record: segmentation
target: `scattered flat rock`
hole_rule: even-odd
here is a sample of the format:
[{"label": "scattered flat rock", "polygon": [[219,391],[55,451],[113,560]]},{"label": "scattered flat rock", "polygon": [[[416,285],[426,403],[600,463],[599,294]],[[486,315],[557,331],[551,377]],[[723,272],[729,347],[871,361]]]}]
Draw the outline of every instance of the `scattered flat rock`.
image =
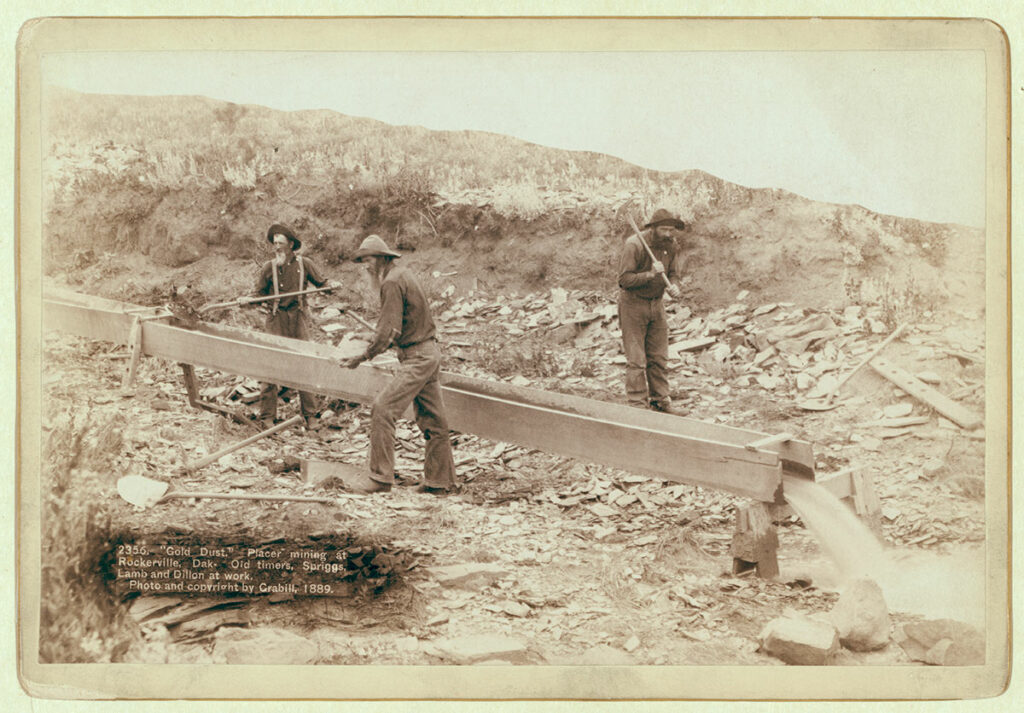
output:
[{"label": "scattered flat rock", "polygon": [[830,614],[831,619],[838,631],[840,644],[854,651],[872,651],[883,647],[889,642],[891,623],[887,607],[881,589],[875,581],[865,578],[854,580],[847,585]]},{"label": "scattered flat rock", "polygon": [[926,460],[922,467],[922,474],[928,478],[934,478],[945,469],[945,464],[942,459],[933,458]]},{"label": "scattered flat rock", "polygon": [[899,403],[890,405],[884,408],[884,413],[886,418],[900,418],[908,416],[913,412],[913,405],[908,402],[901,402]]},{"label": "scattered flat rock", "polygon": [[799,665],[826,665],[840,648],[839,635],[832,623],[797,615],[780,617],[769,622],[760,634],[761,650],[790,664]]},{"label": "scattered flat rock", "polygon": [[442,586],[478,589],[507,575],[507,570],[495,564],[483,563],[469,563],[452,565],[431,567],[427,568],[427,572]]},{"label": "scattered flat rock", "polygon": [[214,663],[245,664],[301,665],[313,663],[318,656],[318,648],[316,644],[287,630],[276,628],[247,629],[243,628],[223,628],[216,631],[213,655]]}]

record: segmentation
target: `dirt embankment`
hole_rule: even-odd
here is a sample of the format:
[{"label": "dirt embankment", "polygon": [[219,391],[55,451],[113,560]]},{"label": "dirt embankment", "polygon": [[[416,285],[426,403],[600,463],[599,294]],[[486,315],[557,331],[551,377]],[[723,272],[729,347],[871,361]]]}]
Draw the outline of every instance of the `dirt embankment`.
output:
[{"label": "dirt embankment", "polygon": [[[574,211],[556,210],[531,220],[501,215],[491,204],[452,203],[432,194],[378,195],[334,185],[311,186],[268,175],[252,190],[223,185],[217,189],[159,190],[113,181],[92,195],[53,207],[47,219],[48,272],[62,280],[90,285],[89,291],[122,298],[139,296],[126,282],[163,288],[170,284],[194,283],[216,299],[227,299],[247,291],[252,275],[268,254],[264,230],[274,221],[290,223],[304,240],[304,251],[340,277],[352,268],[344,262],[362,238],[374,232],[413,257],[413,263],[427,272],[459,272],[459,291],[481,286],[491,290],[520,291],[552,286],[614,292],[619,245],[629,230],[624,212],[639,214],[637,201],[626,197],[620,206],[584,205]],[[984,238],[979,231],[882,216],[857,207],[820,204],[780,191],[746,189],[738,194],[720,196],[693,219],[680,240],[680,270],[686,277],[686,300],[698,310],[726,306],[738,292],[746,289],[762,301],[792,301],[818,310],[887,299],[923,310],[947,307],[977,309],[983,305]]]},{"label": "dirt embankment", "polygon": [[45,162],[45,271],[52,276],[85,283],[108,296],[129,297],[125,282],[141,276],[151,285],[209,281],[210,297],[226,298],[247,283],[224,275],[250,275],[267,256],[264,232],[272,222],[287,222],[300,233],[307,253],[329,267],[339,266],[366,234],[375,233],[413,256],[426,272],[460,272],[459,291],[475,286],[507,291],[556,286],[613,292],[620,241],[629,233],[628,214],[640,222],[661,206],[680,214],[690,226],[681,239],[681,269],[689,278],[687,302],[698,311],[727,306],[742,289],[763,302],[788,300],[819,310],[888,299],[919,303],[918,312],[951,304],[972,309],[982,306],[984,235],[978,230],[877,214],[861,207],[817,203],[780,189],[743,187],[698,170],[667,173],[649,171],[609,156],[553,149],[482,132],[440,132],[393,126],[330,112],[283,112],[192,97],[114,97],[56,92],[47,98],[49,150]]}]

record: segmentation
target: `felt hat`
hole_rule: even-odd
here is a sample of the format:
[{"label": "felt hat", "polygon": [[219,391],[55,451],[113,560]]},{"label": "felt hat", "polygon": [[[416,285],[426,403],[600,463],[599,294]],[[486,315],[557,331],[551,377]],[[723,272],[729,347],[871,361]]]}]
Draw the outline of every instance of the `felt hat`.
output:
[{"label": "felt hat", "polygon": [[685,229],[685,223],[665,209],[658,209],[653,215],[648,223],[643,228],[654,228],[663,225],[671,225],[680,230]]},{"label": "felt hat", "polygon": [[274,236],[279,234],[289,239],[292,245],[292,250],[298,250],[301,246],[301,241],[297,238],[292,230],[283,224],[274,223],[268,230],[267,237],[268,242],[273,243]]},{"label": "felt hat", "polygon": [[364,239],[354,255],[353,260],[360,263],[364,258],[372,256],[384,256],[397,258],[401,257],[401,254],[389,248],[383,239],[376,235],[369,235]]}]

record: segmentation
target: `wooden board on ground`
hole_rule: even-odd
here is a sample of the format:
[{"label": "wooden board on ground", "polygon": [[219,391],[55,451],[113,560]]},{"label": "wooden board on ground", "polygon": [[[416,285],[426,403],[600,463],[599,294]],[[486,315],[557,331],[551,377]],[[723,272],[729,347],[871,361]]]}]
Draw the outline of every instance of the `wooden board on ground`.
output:
[{"label": "wooden board on ground", "polygon": [[869,364],[877,373],[896,385],[904,391],[923,402],[965,429],[972,430],[982,424],[981,417],[962,406],[932,387],[921,381],[905,370],[884,359],[877,358]]},{"label": "wooden board on ground", "polygon": [[361,475],[366,469],[348,463],[333,461],[325,461],[310,459],[303,459],[301,463],[301,473],[303,482],[309,485],[318,486],[332,479],[336,479],[342,482],[346,487],[350,487],[359,481]]}]

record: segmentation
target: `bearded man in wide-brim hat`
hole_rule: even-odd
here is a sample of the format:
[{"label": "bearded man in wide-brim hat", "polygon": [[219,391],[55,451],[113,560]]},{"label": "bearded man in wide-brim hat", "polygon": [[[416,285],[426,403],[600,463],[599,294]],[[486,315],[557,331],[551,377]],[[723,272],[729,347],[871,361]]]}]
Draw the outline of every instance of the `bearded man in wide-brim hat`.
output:
[{"label": "bearded man in wide-brim hat", "polygon": [[672,281],[676,276],[676,237],[685,227],[684,222],[665,209],[658,209],[644,227],[643,235],[632,234],[625,240],[620,255],[618,279],[619,292],[618,309],[626,362],[626,385],[627,399],[630,405],[673,413],[668,376],[668,327],[663,295],[667,290],[673,298],[679,298],[680,290]]},{"label": "bearded man in wide-brim hat", "polygon": [[392,380],[374,399],[371,410],[369,472],[349,487],[358,493],[389,492],[394,481],[394,444],[396,420],[412,403],[416,422],[426,441],[423,480],[418,491],[442,496],[454,487],[454,464],[448,427],[439,381],[441,356],[436,339],[436,330],[427,298],[415,277],[408,269],[395,263],[401,254],[389,248],[380,236],[370,235],[363,241],[353,257],[354,261],[363,263],[380,298],[381,310],[374,337],[364,353],[343,362],[344,367],[353,368],[394,346],[397,351],[399,365]]},{"label": "bearded man in wide-brim hat", "polygon": [[[312,260],[295,252],[301,248],[301,242],[292,229],[280,223],[275,223],[267,230],[266,239],[271,245],[274,252],[274,258],[263,265],[257,279],[256,294],[260,296],[276,295],[304,291],[309,283],[320,288],[328,283]],[[305,294],[272,300],[266,303],[269,313],[266,320],[265,329],[268,334],[298,339],[309,340],[310,322]],[[275,384],[261,384],[259,418],[267,428],[276,420],[279,386]],[[317,400],[314,394],[299,391],[300,408],[308,430],[318,429],[317,412]]]}]

